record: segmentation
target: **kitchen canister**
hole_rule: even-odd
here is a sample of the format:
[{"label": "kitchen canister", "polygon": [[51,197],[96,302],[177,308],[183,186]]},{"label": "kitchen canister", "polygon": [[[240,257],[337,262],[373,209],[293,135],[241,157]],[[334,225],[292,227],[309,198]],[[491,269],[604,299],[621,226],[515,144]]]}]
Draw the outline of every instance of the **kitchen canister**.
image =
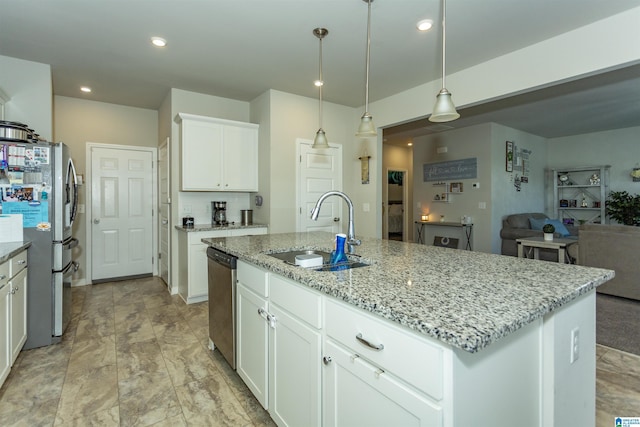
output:
[{"label": "kitchen canister", "polygon": [[252,225],[253,223],[253,211],[251,210],[241,210],[241,225],[245,226]]}]

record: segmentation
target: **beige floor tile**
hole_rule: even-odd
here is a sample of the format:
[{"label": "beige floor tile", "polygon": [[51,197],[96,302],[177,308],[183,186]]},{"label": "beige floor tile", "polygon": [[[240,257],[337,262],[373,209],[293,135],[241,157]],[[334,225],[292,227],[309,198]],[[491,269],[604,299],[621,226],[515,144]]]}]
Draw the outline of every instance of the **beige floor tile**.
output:
[{"label": "beige floor tile", "polygon": [[56,416],[54,427],[59,427],[116,427],[120,425],[119,414],[119,406],[115,406],[112,408],[108,409],[91,414],[87,416],[82,416],[69,420],[64,420]]},{"label": "beige floor tile", "polygon": [[121,426],[146,425],[151,425],[175,416],[182,412],[176,393],[169,376],[166,372],[152,372],[119,380],[120,404],[120,418]]},{"label": "beige floor tile", "polygon": [[0,399],[0,425],[4,426],[19,427],[48,426],[52,426],[56,416],[59,398],[47,400],[35,400],[27,402],[24,405],[12,404]]},{"label": "beige floor tile", "polygon": [[64,383],[60,400],[57,417],[64,423],[80,417],[86,418],[103,411],[108,410],[118,405],[117,371],[115,365],[108,365],[76,372],[67,376]]},{"label": "beige floor tile", "polygon": [[115,317],[115,326],[117,334],[135,333],[146,328],[152,328],[152,324],[145,312],[146,311],[139,311],[137,312],[125,313],[123,312],[117,313]]},{"label": "beige floor tile", "polygon": [[180,385],[200,379],[210,375],[218,375],[217,370],[212,362],[207,356],[205,351],[198,341],[176,344],[166,343],[161,343],[160,345],[167,369],[172,379],[174,386]]},{"label": "beige floor tile", "polygon": [[167,373],[167,368],[159,346],[155,337],[149,340],[137,342],[121,342],[117,349],[118,367],[118,379],[122,380],[142,374],[160,372]]},{"label": "beige floor tile", "polygon": [[252,422],[242,406],[221,376],[217,375],[211,375],[175,388],[185,417],[189,424],[231,426],[250,426]]},{"label": "beige floor tile", "polygon": [[79,320],[75,336],[75,341],[82,339],[93,339],[98,336],[106,336],[115,335],[115,325],[113,317],[95,317],[97,318],[83,319]]},{"label": "beige floor tile", "polygon": [[173,344],[182,344],[186,345],[190,343],[198,341],[188,324],[181,318],[170,323],[160,324],[154,324],[153,329],[160,344],[166,343]]},{"label": "beige floor tile", "polygon": [[171,295],[162,293],[155,293],[157,294],[144,295],[143,300],[147,308],[160,306],[163,305],[172,305],[173,301]]},{"label": "beige floor tile", "polygon": [[87,339],[75,340],[69,360],[69,365],[67,375],[75,374],[77,373],[81,374],[93,368],[116,364],[116,358],[115,335],[102,337],[98,336],[92,339]]}]

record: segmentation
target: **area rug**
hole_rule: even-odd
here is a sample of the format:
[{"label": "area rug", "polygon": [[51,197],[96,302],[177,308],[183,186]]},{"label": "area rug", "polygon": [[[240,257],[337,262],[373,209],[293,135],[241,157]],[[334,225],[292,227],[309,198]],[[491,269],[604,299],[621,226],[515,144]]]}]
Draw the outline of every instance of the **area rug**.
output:
[{"label": "area rug", "polygon": [[596,342],[602,345],[618,349],[627,352],[640,355],[640,301],[602,294],[597,293],[596,296]]}]

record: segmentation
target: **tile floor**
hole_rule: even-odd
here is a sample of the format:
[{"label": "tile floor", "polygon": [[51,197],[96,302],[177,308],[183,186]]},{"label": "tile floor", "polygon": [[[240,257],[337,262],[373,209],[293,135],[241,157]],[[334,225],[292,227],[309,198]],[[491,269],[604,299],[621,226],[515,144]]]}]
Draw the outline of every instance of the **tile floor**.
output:
[{"label": "tile floor", "polygon": [[[187,305],[178,297],[169,295],[162,281],[158,277],[73,288],[73,318],[62,342],[52,346],[21,352],[9,377],[0,390],[0,425],[5,426],[235,426],[273,426],[273,422],[218,353],[208,352],[208,303]],[[598,345],[597,350],[597,427],[614,426],[614,416],[640,416],[640,357]]]}]

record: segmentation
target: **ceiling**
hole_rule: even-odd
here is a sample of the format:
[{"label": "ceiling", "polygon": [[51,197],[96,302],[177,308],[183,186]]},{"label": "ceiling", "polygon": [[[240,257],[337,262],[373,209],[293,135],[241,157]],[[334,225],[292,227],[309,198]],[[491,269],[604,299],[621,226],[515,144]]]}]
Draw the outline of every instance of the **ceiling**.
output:
[{"label": "ceiling", "polygon": [[[364,0],[3,0],[0,16],[0,55],[51,64],[54,94],[157,110],[171,87],[248,102],[269,89],[317,98],[313,82],[318,76],[318,40],[311,32],[315,27],[325,27],[330,31],[323,41],[324,100],[356,108],[364,103],[365,52],[367,4]],[[450,0],[447,4],[447,73],[458,71],[640,5],[640,0]],[[560,97],[557,90],[537,92],[461,110],[464,118],[451,125],[458,127],[472,124],[472,120],[493,121],[547,137],[584,133],[581,117],[594,128],[599,115],[610,125],[616,116],[598,109],[607,105],[610,110],[629,112],[615,127],[640,126],[640,85],[638,67],[633,67],[626,73],[591,78],[586,85],[574,84]],[[440,4],[438,0],[376,0],[372,1],[370,101],[374,101],[439,78],[441,70]],[[431,133],[419,119],[413,126],[384,131],[389,142],[406,140],[408,134]],[[437,24],[429,33],[419,33],[414,26],[422,18],[432,18]],[[169,44],[163,49],[153,48],[148,41],[153,35],[165,38]],[[92,86],[92,94],[81,94],[80,85]],[[566,120],[569,110],[579,119]]]}]

